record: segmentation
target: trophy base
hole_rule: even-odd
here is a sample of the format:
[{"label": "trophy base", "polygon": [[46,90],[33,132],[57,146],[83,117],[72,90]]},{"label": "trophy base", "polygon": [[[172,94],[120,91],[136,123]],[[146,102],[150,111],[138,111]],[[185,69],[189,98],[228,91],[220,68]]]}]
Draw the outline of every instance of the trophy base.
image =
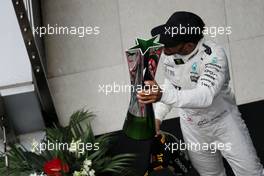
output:
[{"label": "trophy base", "polygon": [[133,115],[129,112],[128,111],[127,115],[123,128],[124,133],[130,138],[137,140],[145,140],[150,139],[154,137],[156,132],[155,131],[155,121],[154,117],[138,117]]}]

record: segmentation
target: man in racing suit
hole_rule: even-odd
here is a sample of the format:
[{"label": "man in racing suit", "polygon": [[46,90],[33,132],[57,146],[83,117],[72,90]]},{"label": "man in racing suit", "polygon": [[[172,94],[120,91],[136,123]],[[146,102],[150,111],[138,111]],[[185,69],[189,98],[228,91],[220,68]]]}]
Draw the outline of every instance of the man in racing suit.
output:
[{"label": "man in racing suit", "polygon": [[[157,102],[155,111],[157,131],[161,122],[168,112],[174,107],[179,109],[181,128],[185,143],[191,145],[196,145],[213,144],[216,150],[208,149],[190,149],[188,152],[193,165],[201,176],[226,176],[225,169],[223,165],[222,156],[226,158],[236,176],[262,176],[263,168],[257,156],[246,126],[240,115],[233,96],[229,87],[229,70],[227,58],[223,49],[213,42],[204,40],[202,33],[197,36],[186,34],[179,36],[164,36],[166,32],[159,31],[157,28],[161,29],[160,25],[152,30],[152,35],[160,34],[160,43],[165,44],[162,56],[165,76],[165,81],[163,87],[159,91],[147,92],[142,91],[138,93],[139,102],[144,103],[150,103]],[[161,27],[168,32],[169,27],[178,26],[180,21],[182,26],[193,26],[203,28],[204,24],[200,17],[190,12],[176,12],[170,18],[166,24]],[[145,83],[152,86],[158,84],[154,81],[146,81]]]}]

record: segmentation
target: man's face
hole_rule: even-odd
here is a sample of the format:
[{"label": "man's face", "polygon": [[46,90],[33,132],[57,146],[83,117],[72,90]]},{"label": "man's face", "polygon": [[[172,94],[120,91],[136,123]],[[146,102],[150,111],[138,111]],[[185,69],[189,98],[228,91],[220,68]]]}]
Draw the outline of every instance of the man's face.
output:
[{"label": "man's face", "polygon": [[187,55],[194,49],[193,47],[193,43],[181,43],[173,47],[164,47],[163,51],[165,55],[169,55],[168,56],[177,54],[182,55]]}]

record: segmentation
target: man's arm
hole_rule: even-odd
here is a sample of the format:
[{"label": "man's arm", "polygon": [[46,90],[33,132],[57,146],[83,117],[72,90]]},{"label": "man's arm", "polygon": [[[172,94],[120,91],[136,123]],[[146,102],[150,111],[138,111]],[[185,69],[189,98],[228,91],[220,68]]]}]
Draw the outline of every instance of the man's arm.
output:
[{"label": "man's arm", "polygon": [[[160,127],[163,120],[170,111],[171,111],[172,107],[171,105],[165,104],[161,102],[157,102],[155,105],[155,110],[154,108],[155,116],[156,131],[156,135],[159,135],[160,133]],[[169,89],[174,88],[170,83],[169,85],[169,80],[165,78],[163,86],[165,87],[163,88]]]},{"label": "man's arm", "polygon": [[[227,58],[226,57],[224,51],[220,51],[217,56],[212,56],[208,58],[205,58],[204,63],[204,68],[203,72],[198,80],[196,88],[186,90],[168,89],[164,89],[162,96],[160,100],[161,102],[175,107],[188,108],[205,108],[211,105],[215,96],[219,93],[222,87],[226,80],[228,68]],[[170,84],[172,83],[167,83]]]},{"label": "man's arm", "polygon": [[[156,119],[159,119],[161,121],[164,119],[167,114],[171,111],[172,107],[172,106],[161,102],[157,102],[155,105],[155,115]],[[174,86],[170,83],[168,79],[165,78],[164,80],[163,89],[168,89],[166,90],[174,89]]]}]

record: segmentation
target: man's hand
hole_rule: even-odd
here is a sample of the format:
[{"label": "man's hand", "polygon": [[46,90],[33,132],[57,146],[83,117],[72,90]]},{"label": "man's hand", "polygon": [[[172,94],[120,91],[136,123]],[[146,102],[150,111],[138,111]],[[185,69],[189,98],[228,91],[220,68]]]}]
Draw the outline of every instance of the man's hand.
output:
[{"label": "man's hand", "polygon": [[137,97],[139,102],[144,104],[153,103],[154,103],[160,100],[162,96],[162,91],[160,87],[159,86],[156,81],[145,81],[144,84],[145,82],[145,87],[148,87],[148,89],[144,89],[141,91],[137,93]]}]

